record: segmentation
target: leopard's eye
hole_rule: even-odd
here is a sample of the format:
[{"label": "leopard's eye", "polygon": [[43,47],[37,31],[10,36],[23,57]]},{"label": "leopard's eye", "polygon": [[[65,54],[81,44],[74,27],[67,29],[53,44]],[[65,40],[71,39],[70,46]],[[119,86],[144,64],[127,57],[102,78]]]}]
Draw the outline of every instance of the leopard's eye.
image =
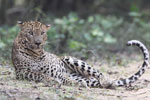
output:
[{"label": "leopard's eye", "polygon": [[41,32],[41,36],[42,35],[46,32]]},{"label": "leopard's eye", "polygon": [[31,35],[33,35],[33,32],[31,31],[27,32]]}]

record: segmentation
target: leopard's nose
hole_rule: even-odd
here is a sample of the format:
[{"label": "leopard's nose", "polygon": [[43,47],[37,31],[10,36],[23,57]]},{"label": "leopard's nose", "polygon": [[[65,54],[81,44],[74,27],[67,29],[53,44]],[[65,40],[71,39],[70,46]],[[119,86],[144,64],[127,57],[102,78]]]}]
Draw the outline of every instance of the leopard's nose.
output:
[{"label": "leopard's nose", "polygon": [[40,41],[36,41],[35,43],[38,47],[41,43]]}]

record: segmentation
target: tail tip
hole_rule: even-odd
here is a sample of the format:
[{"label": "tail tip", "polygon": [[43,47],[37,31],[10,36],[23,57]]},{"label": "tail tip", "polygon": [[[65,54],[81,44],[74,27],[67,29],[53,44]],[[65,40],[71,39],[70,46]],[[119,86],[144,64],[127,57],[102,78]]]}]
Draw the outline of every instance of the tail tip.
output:
[{"label": "tail tip", "polygon": [[132,44],[129,40],[126,44],[127,46],[131,46]]}]

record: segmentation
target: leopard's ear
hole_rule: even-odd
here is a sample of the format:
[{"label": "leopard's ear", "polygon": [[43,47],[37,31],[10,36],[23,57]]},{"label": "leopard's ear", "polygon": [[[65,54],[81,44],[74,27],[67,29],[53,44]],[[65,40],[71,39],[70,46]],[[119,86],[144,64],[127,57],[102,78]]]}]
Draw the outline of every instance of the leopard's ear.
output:
[{"label": "leopard's ear", "polygon": [[22,21],[17,21],[18,25],[21,27],[23,23]]},{"label": "leopard's ear", "polygon": [[47,31],[48,30],[49,30],[51,26],[50,24],[46,24]]}]

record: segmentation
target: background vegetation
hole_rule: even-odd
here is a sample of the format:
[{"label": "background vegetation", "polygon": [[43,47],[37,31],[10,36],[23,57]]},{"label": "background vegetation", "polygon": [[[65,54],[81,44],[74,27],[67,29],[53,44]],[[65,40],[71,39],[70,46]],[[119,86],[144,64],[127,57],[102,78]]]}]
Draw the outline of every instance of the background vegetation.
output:
[{"label": "background vegetation", "polygon": [[[148,48],[150,50],[150,6],[150,0],[0,0],[0,100],[50,100],[48,99],[57,100],[149,100],[150,96],[150,70],[146,70],[145,74],[130,87],[122,87],[114,89],[108,89],[92,88],[88,89],[76,86],[62,86],[60,89],[53,85],[47,86],[41,83],[37,83],[26,81],[22,81],[16,80],[15,75],[14,69],[11,64],[11,50],[13,42],[16,36],[20,30],[17,24],[16,24],[18,20],[25,21],[37,20],[42,22],[46,24],[51,24],[51,28],[48,32],[48,40],[45,49],[50,52],[54,53],[58,55],[71,55],[85,60],[91,65],[98,70],[103,73],[111,79],[121,79],[129,76],[136,72],[142,62],[142,56],[137,53],[139,50],[126,47],[126,42],[130,40],[135,39],[139,40],[145,44]],[[132,51],[138,51],[135,53]]]},{"label": "background vegetation", "polygon": [[105,0],[0,0],[0,61],[5,63],[6,60],[10,61],[11,56],[11,48],[13,41],[20,30],[16,24],[17,20],[28,21],[33,20],[38,20],[44,23],[48,23],[52,25],[51,29],[48,32],[48,41],[46,47],[45,45],[46,50],[55,53],[59,55],[63,55],[64,54],[76,56],[81,58],[86,59],[92,56],[109,56],[108,53],[121,53],[127,50],[125,45],[128,40],[135,39],[142,41],[149,49],[150,39],[150,23],[149,19],[150,15],[150,1],[148,0]]}]

